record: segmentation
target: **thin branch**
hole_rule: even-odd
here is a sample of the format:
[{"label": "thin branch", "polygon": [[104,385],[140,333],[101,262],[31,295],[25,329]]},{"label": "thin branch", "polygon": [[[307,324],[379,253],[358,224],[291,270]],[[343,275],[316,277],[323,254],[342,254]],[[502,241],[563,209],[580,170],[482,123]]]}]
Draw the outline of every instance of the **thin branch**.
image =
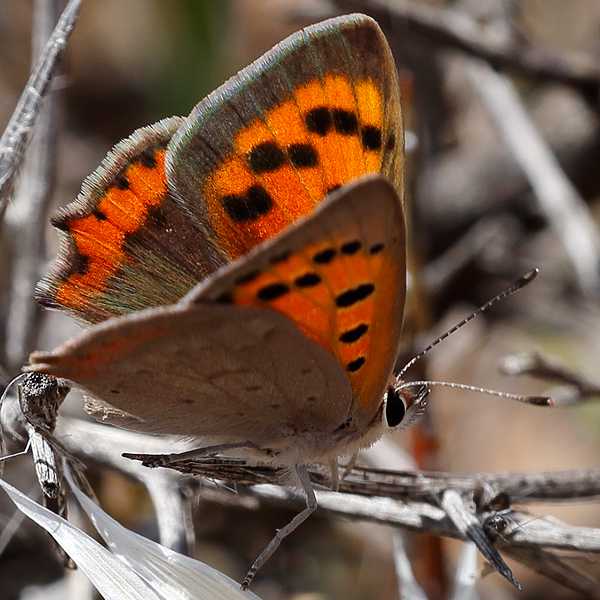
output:
[{"label": "thin branch", "polygon": [[598,582],[585,574],[569,565],[557,555],[541,548],[525,548],[511,545],[502,547],[502,552],[530,568],[535,572],[545,576],[560,584],[587,595],[585,597],[595,600],[600,600],[600,586]]},{"label": "thin branch", "polygon": [[559,391],[553,390],[552,397],[555,404],[564,406],[576,404],[589,399],[600,397],[600,384],[592,380],[582,373],[569,369],[563,365],[550,360],[536,352],[531,352],[518,355],[506,356],[501,366],[502,372],[508,375],[526,375],[543,380],[562,384],[568,387]]},{"label": "thin branch", "polygon": [[33,127],[52,78],[52,73],[57,62],[65,49],[67,41],[79,12],[80,6],[83,0],[70,0],[62,14],[36,66],[31,75],[12,116],[0,140],[0,221],[4,215],[13,187],[15,178],[23,159],[24,153]]},{"label": "thin branch", "polygon": [[563,171],[554,155],[535,127],[511,81],[499,74],[483,61],[472,59],[465,62],[468,74],[473,84],[484,100],[503,138],[526,175],[541,209],[564,248],[574,267],[579,285],[583,292],[590,294],[600,292],[600,237],[593,218],[585,202]]},{"label": "thin branch", "polygon": [[[546,548],[600,553],[600,529],[571,526],[552,517],[534,517],[526,511],[515,509],[514,504],[555,501],[596,500],[600,495],[600,469],[509,474],[487,473],[460,475],[441,473],[398,472],[356,467],[340,483],[340,492],[328,491],[329,477],[312,469],[309,476],[315,485],[320,513],[376,522],[446,537],[467,540],[470,536],[453,522],[443,507],[443,495],[451,489],[454,499],[463,503],[461,510],[482,528],[501,551],[536,569],[538,552]],[[189,445],[164,437],[158,438],[85,421],[61,418],[56,431],[70,451],[79,456],[130,475],[154,490],[153,496],[162,485],[175,490],[181,481],[189,481],[189,474],[203,476],[193,481],[205,499],[255,509],[263,502],[299,509],[305,507],[305,500],[297,493],[282,486],[289,477],[289,471],[263,464],[249,464],[240,458],[214,457],[176,463],[168,469],[148,469],[120,455],[131,449],[160,453],[189,449]],[[588,589],[590,578],[573,570],[557,556],[549,554],[552,558],[543,574],[575,589]],[[162,526],[181,532],[181,508],[175,511],[178,523]],[[498,531],[494,532],[491,523],[495,523]],[[231,493],[232,485],[238,493]]]},{"label": "thin branch", "polygon": [[494,546],[492,541],[485,531],[481,522],[470,508],[468,504],[455,489],[448,489],[443,494],[441,500],[441,505],[444,509],[446,513],[461,534],[472,541],[495,571],[499,573],[508,581],[518,589],[522,589],[508,566],[504,561]]},{"label": "thin branch", "polygon": [[[586,499],[595,499],[600,496],[600,469],[592,469],[523,473],[503,473],[463,475],[432,472],[400,472],[360,467],[355,467],[340,483],[340,492],[365,496],[382,496],[401,501],[418,501],[435,503],[445,490],[452,488],[464,494],[479,490],[481,498],[477,502],[482,508],[487,507],[499,494],[506,494],[512,502],[523,504],[535,502],[561,502]],[[280,484],[286,480],[287,471],[264,464],[249,464],[242,459],[217,457],[182,461],[169,466],[183,474],[227,481],[243,485],[249,485],[265,483]],[[310,472],[312,482],[323,487],[329,486],[328,476],[314,470]]]},{"label": "thin branch", "polygon": [[[9,371],[14,374],[19,370],[30,351],[34,349],[37,340],[41,318],[41,311],[34,298],[33,292],[39,276],[39,269],[44,260],[45,252],[44,234],[48,209],[53,195],[56,169],[56,128],[57,94],[50,90],[41,108],[38,120],[25,163],[25,167],[16,198],[7,219],[9,227],[11,249],[14,257],[11,276],[11,288],[5,350]],[[32,54],[34,63],[50,37],[55,26],[59,12],[57,0],[36,0],[34,16],[33,50]]]},{"label": "thin branch", "polygon": [[600,64],[590,57],[566,52],[557,53],[508,38],[504,35],[496,35],[488,28],[472,27],[472,19],[452,9],[442,8],[427,3],[404,0],[400,3],[394,0],[336,0],[336,4],[345,9],[360,10],[370,13],[383,24],[390,23],[394,29],[416,34],[429,41],[443,46],[461,50],[473,56],[484,59],[495,68],[512,68],[524,74],[564,83],[581,90],[588,98],[592,98],[597,103],[597,96],[600,83]]},{"label": "thin branch", "polygon": [[[562,502],[580,500],[596,500],[600,495],[600,468],[575,470],[522,473],[482,473],[466,475],[432,472],[399,472],[361,467],[356,467],[340,483],[340,492],[347,497],[382,497],[386,500],[427,504],[438,510],[440,498],[447,489],[454,489],[464,496],[474,495],[480,511],[492,510],[499,495],[504,495],[513,503],[523,504],[537,502]],[[135,462],[123,458],[122,453],[133,448],[140,450],[167,451],[189,448],[188,444],[166,437],[159,438],[71,418],[60,418],[57,427],[57,435],[61,437],[69,450],[77,456],[84,456],[117,469],[137,478],[142,474],[167,473],[176,478],[175,469],[185,475],[196,475],[212,481],[217,480],[248,486],[262,484],[274,487],[283,484],[289,476],[287,470],[263,464],[250,464],[241,458],[211,457],[175,463],[167,470],[145,468]],[[319,489],[329,489],[329,476],[311,468],[311,480]],[[600,531],[596,551],[600,551]]]},{"label": "thin branch", "polygon": [[406,552],[403,539],[403,534],[399,531],[394,531],[394,561],[401,600],[427,600],[427,596],[418,584],[413,573],[411,564]]}]

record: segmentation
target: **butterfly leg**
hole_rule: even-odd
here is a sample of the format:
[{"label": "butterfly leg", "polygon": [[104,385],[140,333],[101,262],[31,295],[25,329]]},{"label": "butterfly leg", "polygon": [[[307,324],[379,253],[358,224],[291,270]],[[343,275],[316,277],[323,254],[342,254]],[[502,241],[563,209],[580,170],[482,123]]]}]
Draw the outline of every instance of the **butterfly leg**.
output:
[{"label": "butterfly leg", "polygon": [[252,565],[241,585],[242,590],[247,590],[256,573],[278,548],[282,540],[291,533],[309,517],[317,509],[317,502],[313,486],[309,477],[308,470],[303,466],[297,466],[295,470],[305,493],[307,502],[307,506],[302,512],[295,516],[289,524],[278,530],[269,544]]},{"label": "butterfly leg", "polygon": [[160,467],[186,460],[191,460],[209,455],[217,454],[217,453],[232,449],[247,448],[257,448],[251,441],[242,442],[228,443],[193,449],[185,452],[169,454],[145,454],[125,453],[121,456],[135,460],[141,460],[143,465],[152,468]]},{"label": "butterfly leg", "polygon": [[348,463],[344,469],[344,473],[343,474],[342,479],[345,479],[351,472],[355,466],[357,461],[358,456],[358,452],[354,452],[351,457]]},{"label": "butterfly leg", "polygon": [[340,480],[339,473],[339,467],[338,462],[336,457],[330,460],[329,464],[331,476],[331,491],[339,491],[339,484]]}]

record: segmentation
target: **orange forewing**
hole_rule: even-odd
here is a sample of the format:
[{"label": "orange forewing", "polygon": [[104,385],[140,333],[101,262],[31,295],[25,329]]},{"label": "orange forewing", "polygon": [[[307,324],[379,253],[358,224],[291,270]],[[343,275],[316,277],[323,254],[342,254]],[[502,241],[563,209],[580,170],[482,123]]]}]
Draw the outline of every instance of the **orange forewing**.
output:
[{"label": "orange forewing", "polygon": [[[316,80],[294,90],[291,97],[253,121],[236,135],[232,152],[206,181],[204,196],[208,205],[208,218],[218,238],[226,242],[226,251],[231,258],[238,258],[260,243],[276,235],[291,223],[311,212],[327,193],[366,173],[380,171],[382,163],[382,138],[383,116],[381,91],[369,80],[351,81],[347,76],[325,76],[324,81]],[[233,215],[224,198],[247,198],[253,188],[264,190],[267,205],[251,219],[241,218],[241,208]],[[365,132],[376,132],[377,140],[365,140]]]}]

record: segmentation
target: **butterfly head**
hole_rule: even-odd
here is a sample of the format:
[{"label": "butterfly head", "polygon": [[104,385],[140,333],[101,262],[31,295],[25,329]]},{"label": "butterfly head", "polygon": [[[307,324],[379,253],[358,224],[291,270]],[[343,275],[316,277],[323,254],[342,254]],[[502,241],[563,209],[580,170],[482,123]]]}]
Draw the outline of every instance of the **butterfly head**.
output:
[{"label": "butterfly head", "polygon": [[383,406],[383,424],[390,430],[398,431],[410,427],[418,420],[425,410],[430,390],[426,385],[413,386],[409,383],[403,382],[398,382],[391,386],[387,391],[384,397]]}]

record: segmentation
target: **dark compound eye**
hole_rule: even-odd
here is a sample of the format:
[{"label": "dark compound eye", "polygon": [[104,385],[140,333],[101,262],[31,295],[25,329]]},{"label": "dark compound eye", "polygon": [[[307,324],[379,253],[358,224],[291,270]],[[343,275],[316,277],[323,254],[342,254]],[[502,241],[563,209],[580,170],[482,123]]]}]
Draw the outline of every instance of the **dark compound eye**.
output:
[{"label": "dark compound eye", "polygon": [[405,401],[395,389],[392,388],[388,390],[385,411],[386,422],[391,429],[399,425],[404,419],[406,412],[406,405]]}]

